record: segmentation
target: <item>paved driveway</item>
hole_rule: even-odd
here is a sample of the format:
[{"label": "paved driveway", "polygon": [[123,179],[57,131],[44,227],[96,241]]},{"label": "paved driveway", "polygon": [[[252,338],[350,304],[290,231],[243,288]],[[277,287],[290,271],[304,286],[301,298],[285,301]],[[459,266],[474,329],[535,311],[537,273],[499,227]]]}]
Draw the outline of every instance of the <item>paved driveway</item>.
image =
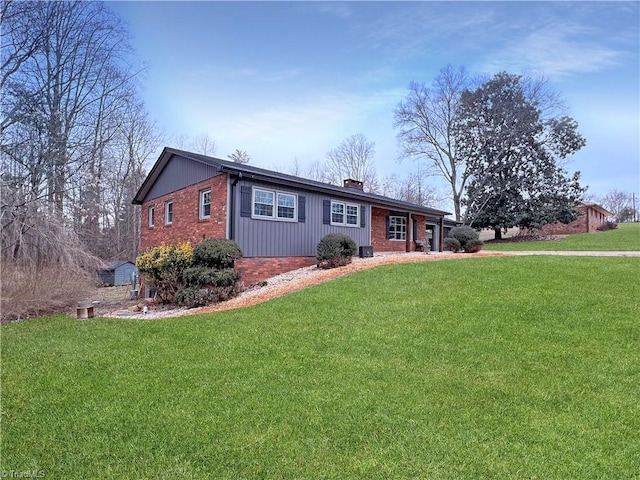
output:
[{"label": "paved driveway", "polygon": [[604,256],[627,257],[640,257],[640,251],[503,251],[503,253],[513,255],[549,255],[572,256]]}]

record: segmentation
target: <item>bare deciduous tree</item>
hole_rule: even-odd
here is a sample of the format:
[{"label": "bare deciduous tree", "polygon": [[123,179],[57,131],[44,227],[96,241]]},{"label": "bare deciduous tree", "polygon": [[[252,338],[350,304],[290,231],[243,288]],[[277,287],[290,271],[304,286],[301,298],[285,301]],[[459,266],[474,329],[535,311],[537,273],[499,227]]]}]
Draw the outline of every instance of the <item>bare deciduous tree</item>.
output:
[{"label": "bare deciduous tree", "polygon": [[376,171],[373,157],[375,153],[375,143],[370,141],[362,134],[355,134],[343,141],[337,148],[330,150],[327,154],[328,160],[326,164],[326,179],[331,183],[339,185],[346,179],[351,179],[363,182],[365,190],[375,192],[378,188]]},{"label": "bare deciduous tree", "polygon": [[395,173],[384,177],[380,183],[380,188],[378,193],[396,199],[429,207],[432,207],[441,203],[447,198],[439,190],[427,181],[430,177],[427,169],[418,164],[418,167],[403,177]]},{"label": "bare deciduous tree", "polygon": [[[17,143],[9,144],[3,139],[2,150],[23,166],[21,174],[32,177],[30,182],[46,192],[50,208],[61,218],[64,214],[70,180],[94,160],[105,137],[103,130],[113,99],[122,96],[130,87],[130,79],[139,72],[127,62],[130,51],[126,33],[120,20],[100,2],[71,1],[67,2],[23,2],[27,8],[22,14],[11,18],[17,26],[28,16],[30,31],[41,36],[28,56],[22,60],[12,74],[6,88],[2,124],[18,131],[9,132],[8,137]],[[27,141],[36,149],[28,156],[17,159],[21,144]]]},{"label": "bare deciduous tree", "polygon": [[461,200],[468,176],[465,166],[465,159],[459,155],[453,130],[461,94],[470,84],[469,75],[464,67],[455,68],[448,66],[442,69],[430,87],[416,82],[410,82],[408,96],[396,107],[394,126],[400,129],[397,136],[401,150],[402,158],[423,158],[429,161],[433,171],[444,178],[450,186],[456,219],[461,220]]},{"label": "bare deciduous tree", "polygon": [[620,222],[628,221],[634,218],[635,206],[632,205],[632,194],[615,189],[607,193],[600,201],[603,207],[613,214],[617,221]]}]

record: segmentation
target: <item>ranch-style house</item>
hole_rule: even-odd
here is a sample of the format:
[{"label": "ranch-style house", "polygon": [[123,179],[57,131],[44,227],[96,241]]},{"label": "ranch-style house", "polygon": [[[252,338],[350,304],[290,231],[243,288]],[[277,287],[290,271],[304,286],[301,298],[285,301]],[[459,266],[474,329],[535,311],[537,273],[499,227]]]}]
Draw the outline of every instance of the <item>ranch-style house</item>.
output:
[{"label": "ranch-style house", "polygon": [[316,247],[321,238],[332,231],[347,234],[356,242],[360,256],[370,256],[375,252],[410,252],[425,248],[442,252],[445,232],[457,223],[446,218],[447,212],[378,195],[364,191],[362,181],[347,179],[341,187],[234,162],[166,147],[161,154],[134,198],[133,203],[142,206],[141,251],[164,243],[187,241],[196,243],[210,237],[232,239],[241,247],[244,256],[236,262],[236,268],[242,269],[245,286],[290,270],[315,264]]}]

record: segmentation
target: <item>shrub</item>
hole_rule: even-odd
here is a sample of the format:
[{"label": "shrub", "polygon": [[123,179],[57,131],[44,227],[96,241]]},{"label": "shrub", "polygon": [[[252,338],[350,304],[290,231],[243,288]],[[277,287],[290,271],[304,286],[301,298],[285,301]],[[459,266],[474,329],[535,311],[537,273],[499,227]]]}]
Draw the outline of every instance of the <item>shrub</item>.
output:
[{"label": "shrub", "polygon": [[0,311],[0,323],[24,319],[51,313],[69,310],[80,300],[88,297],[95,284],[94,276],[87,270],[67,265],[60,265],[38,266],[35,262],[31,265],[21,264],[4,259],[0,263],[0,290],[2,307]]},{"label": "shrub", "polygon": [[605,231],[617,229],[618,225],[616,222],[611,221],[607,221],[603,224],[601,225],[596,229],[599,231]]},{"label": "shrub", "polygon": [[352,256],[356,253],[356,244],[348,235],[337,233],[330,233],[323,237],[317,245],[317,267],[326,269],[333,268],[351,263]]},{"label": "shrub", "polygon": [[445,237],[443,243],[445,248],[455,253],[459,252],[461,250],[461,246],[459,241],[455,238],[451,237]]},{"label": "shrub", "polygon": [[227,300],[236,296],[242,291],[241,275],[240,271],[230,268],[219,270],[212,269],[207,267],[198,266],[185,269],[184,274],[185,286],[178,289],[175,296],[176,303],[190,308],[209,304]]},{"label": "shrub", "polygon": [[[444,238],[444,244],[449,247],[449,249],[455,252],[462,250],[468,253],[474,253],[480,251],[484,243],[479,238],[478,232],[466,225],[456,227],[452,228],[448,238]],[[449,241],[449,246],[447,242],[450,238],[457,241],[459,245],[457,246],[455,242]],[[457,250],[453,248],[457,247]]]},{"label": "shrub", "polygon": [[485,243],[478,239],[479,240],[472,240],[466,243],[464,247],[464,251],[467,253],[476,253],[482,250],[484,244]]},{"label": "shrub", "polygon": [[208,304],[213,303],[213,296],[208,288],[192,287],[181,287],[176,291],[175,300],[177,304],[191,308],[208,305]]},{"label": "shrub", "polygon": [[141,274],[144,274],[145,279],[150,286],[155,289],[161,301],[165,303],[170,303],[174,301],[176,291],[182,286],[184,269],[188,267],[191,263],[193,255],[193,248],[190,242],[183,242],[175,245],[162,243],[161,245],[147,250],[137,257],[136,264]]},{"label": "shrub", "polygon": [[174,245],[164,244],[146,251],[137,258],[136,263],[141,273],[145,275],[148,284],[155,289],[160,300],[166,303],[176,303],[190,307],[200,306],[229,299],[239,294],[242,290],[241,273],[233,268],[234,261],[243,255],[236,242],[224,239],[208,239],[192,247],[190,243]]},{"label": "shrub", "polygon": [[235,260],[242,257],[242,252],[240,248],[234,241],[225,239],[210,238],[203,241],[195,246],[193,253],[193,264],[219,269],[233,268]]}]

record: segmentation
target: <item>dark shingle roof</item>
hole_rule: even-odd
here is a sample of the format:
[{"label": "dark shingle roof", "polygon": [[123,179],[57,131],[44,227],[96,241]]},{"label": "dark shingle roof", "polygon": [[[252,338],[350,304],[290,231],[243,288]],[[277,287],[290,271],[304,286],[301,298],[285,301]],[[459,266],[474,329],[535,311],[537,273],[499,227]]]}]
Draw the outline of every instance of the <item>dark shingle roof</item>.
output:
[{"label": "dark shingle roof", "polygon": [[165,147],[159,158],[154,165],[133,200],[133,204],[142,204],[147,194],[169,160],[174,155],[219,168],[224,172],[241,176],[245,178],[252,178],[328,194],[332,194],[356,200],[364,200],[387,208],[405,210],[411,212],[441,217],[450,214],[448,212],[394,199],[353,188],[348,188],[307,179],[257,167],[181,150]]}]

